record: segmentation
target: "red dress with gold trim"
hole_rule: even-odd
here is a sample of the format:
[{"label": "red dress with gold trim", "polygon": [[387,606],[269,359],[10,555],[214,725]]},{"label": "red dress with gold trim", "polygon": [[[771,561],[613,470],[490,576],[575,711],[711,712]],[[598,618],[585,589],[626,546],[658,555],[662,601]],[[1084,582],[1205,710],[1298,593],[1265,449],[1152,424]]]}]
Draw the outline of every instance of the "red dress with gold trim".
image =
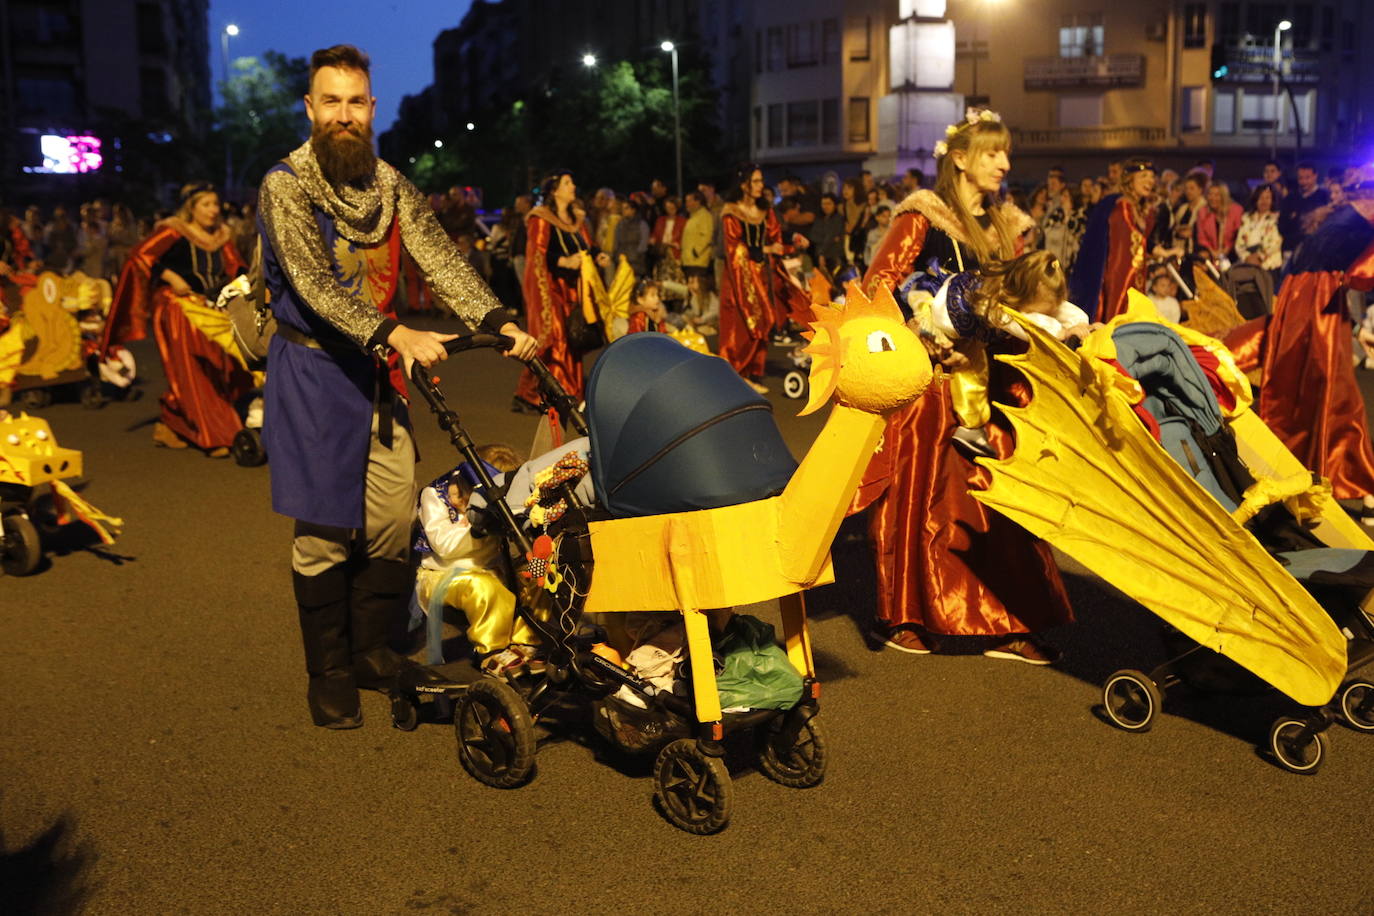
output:
[{"label": "red dress with gold trim", "polygon": [[1123,194],[1116,201],[1108,223],[1108,249],[1103,279],[1101,304],[1094,320],[1105,324],[1127,309],[1129,289],[1134,288],[1145,293],[1148,282],[1147,259],[1148,241],[1153,233],[1157,210],[1152,207],[1145,207],[1144,221],[1139,218],[1139,205]]},{"label": "red dress with gold trim", "polygon": [[106,354],[112,345],[144,339],[150,316],[169,390],[160,397],[161,421],[185,441],[205,450],[231,446],[243,423],[234,405],[255,386],[251,374],[222,347],[212,341],[188,319],[181,306],[182,298],[152,276],[153,267],[174,244],[184,238],[193,246],[220,254],[225,275],[232,279],[246,266],[231,242],[226,240],[213,250],[185,235],[173,224],[163,224],[131,251],[116,286],[100,350]]},{"label": "red dress with gold trim", "polygon": [[[968,494],[989,484],[988,473],[955,450],[950,438],[958,424],[945,384],[932,385],[921,399],[893,414],[851,507],[851,513],[867,508],[878,581],[877,618],[891,627],[916,626],[939,635],[992,636],[1031,632],[1072,621],[1068,599],[1050,549],[1007,518],[981,505]],[[975,257],[951,211],[932,191],[917,192],[902,203],[862,282],[869,295],[882,286],[893,289],[933,256],[944,270],[976,267]],[[1020,376],[1002,364],[990,359],[989,392],[997,402],[1023,403],[1028,393]],[[1013,443],[1010,428],[995,411],[986,435],[999,456],[1009,456]]]},{"label": "red dress with gold trim", "polygon": [[[558,267],[558,259],[578,251],[593,251],[592,241],[586,222],[580,220],[574,225],[567,224],[546,207],[540,206],[531,211],[527,217],[526,265],[523,287],[528,331],[539,343],[539,357],[566,391],[580,400],[585,389],[581,356],[570,347],[567,334],[567,323],[574,310],[581,307],[578,270]],[[516,397],[533,404],[539,402],[537,381],[528,369],[521,374],[516,391]]]}]

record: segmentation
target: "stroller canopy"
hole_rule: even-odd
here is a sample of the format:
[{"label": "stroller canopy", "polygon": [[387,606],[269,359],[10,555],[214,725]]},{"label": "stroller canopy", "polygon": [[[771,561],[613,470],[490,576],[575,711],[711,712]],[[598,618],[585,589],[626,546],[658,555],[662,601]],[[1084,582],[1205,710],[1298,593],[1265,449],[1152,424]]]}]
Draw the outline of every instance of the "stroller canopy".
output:
[{"label": "stroller canopy", "polygon": [[608,346],[596,362],[588,381],[587,410],[591,444],[591,469],[598,503],[616,517],[641,516],[721,507],[766,498],[782,491],[797,467],[774,421],[770,403],[754,392],[724,360],[691,351],[663,333],[639,333],[625,336]]}]

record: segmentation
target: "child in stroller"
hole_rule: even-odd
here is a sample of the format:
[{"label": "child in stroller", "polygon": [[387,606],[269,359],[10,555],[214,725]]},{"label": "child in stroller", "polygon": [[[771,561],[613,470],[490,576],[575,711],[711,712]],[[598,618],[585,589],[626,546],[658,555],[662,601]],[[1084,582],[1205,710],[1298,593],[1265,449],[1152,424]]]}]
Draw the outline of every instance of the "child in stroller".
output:
[{"label": "child in stroller", "polygon": [[[538,470],[529,465],[498,483],[479,461],[467,432],[423,369],[412,373],[416,388],[473,468],[486,503],[482,524],[507,544],[496,558],[508,587],[519,596],[516,612],[538,635],[546,672],[535,679],[486,677],[442,685],[403,676],[392,706],[397,727],[414,727],[419,696],[441,694],[457,700],[454,722],[461,764],[480,782],[510,788],[529,780],[534,762],[533,722],[573,702],[589,706],[610,740],[630,734],[622,749],[655,752],[655,797],[666,819],[685,831],[701,834],[721,830],[729,819],[732,793],[722,742],[729,732],[753,732],[763,773],[790,787],[814,787],[824,776],[826,755],[816,718],[819,692],[801,591],[833,580],[828,548],[884,426],[884,413],[919,396],[932,376],[925,352],[887,293],[873,303],[852,288],[847,307],[817,312],[810,411],[837,399],[823,432],[800,467],[790,455],[763,399],[748,388],[725,362],[690,351],[663,334],[630,334],[605,349],[588,381],[588,422],[536,359],[529,364],[547,404],[588,438],[589,464],[573,443],[553,452],[553,465]],[[712,657],[710,609],[724,609],[779,597],[788,663],[801,683],[788,702],[770,707],[722,702]],[[679,611],[685,629],[687,696],[660,689],[626,668],[604,647],[610,635],[589,616],[633,611]],[[502,340],[481,335],[449,342],[449,351],[502,345]],[[772,631],[736,633],[734,637],[766,653]],[[530,531],[512,504],[526,503],[531,523],[543,519],[542,531]],[[640,701],[611,707],[623,687]],[[519,501],[522,474],[534,478],[529,497]]]}]

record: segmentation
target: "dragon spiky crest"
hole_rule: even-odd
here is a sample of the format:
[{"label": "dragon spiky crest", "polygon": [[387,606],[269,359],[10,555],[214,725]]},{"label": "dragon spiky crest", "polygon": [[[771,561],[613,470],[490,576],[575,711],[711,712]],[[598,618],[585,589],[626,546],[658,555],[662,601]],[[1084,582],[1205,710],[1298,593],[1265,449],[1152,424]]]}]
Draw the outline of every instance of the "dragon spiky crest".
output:
[{"label": "dragon spiky crest", "polygon": [[846,288],[846,303],[824,304],[815,298],[814,289],[812,311],[816,318],[804,334],[810,341],[803,351],[812,357],[810,372],[810,399],[800,415],[812,413],[829,401],[838,384],[843,365],[845,325],[862,318],[877,318],[903,324],[902,315],[890,290],[883,287],[872,297],[866,296],[857,282],[850,282]]}]

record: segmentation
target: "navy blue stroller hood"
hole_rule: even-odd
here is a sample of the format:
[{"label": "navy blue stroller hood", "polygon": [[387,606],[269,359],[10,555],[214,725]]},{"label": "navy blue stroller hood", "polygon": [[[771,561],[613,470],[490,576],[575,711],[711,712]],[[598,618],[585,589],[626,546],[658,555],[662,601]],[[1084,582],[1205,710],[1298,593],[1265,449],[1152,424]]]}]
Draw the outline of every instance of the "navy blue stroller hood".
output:
[{"label": "navy blue stroller hood", "polygon": [[638,333],[619,338],[602,352],[589,377],[587,403],[593,481],[598,503],[615,517],[641,516],[721,507],[765,498],[780,493],[798,467],[775,424],[770,403],[759,395],[722,359],[694,352],[664,334]]}]

